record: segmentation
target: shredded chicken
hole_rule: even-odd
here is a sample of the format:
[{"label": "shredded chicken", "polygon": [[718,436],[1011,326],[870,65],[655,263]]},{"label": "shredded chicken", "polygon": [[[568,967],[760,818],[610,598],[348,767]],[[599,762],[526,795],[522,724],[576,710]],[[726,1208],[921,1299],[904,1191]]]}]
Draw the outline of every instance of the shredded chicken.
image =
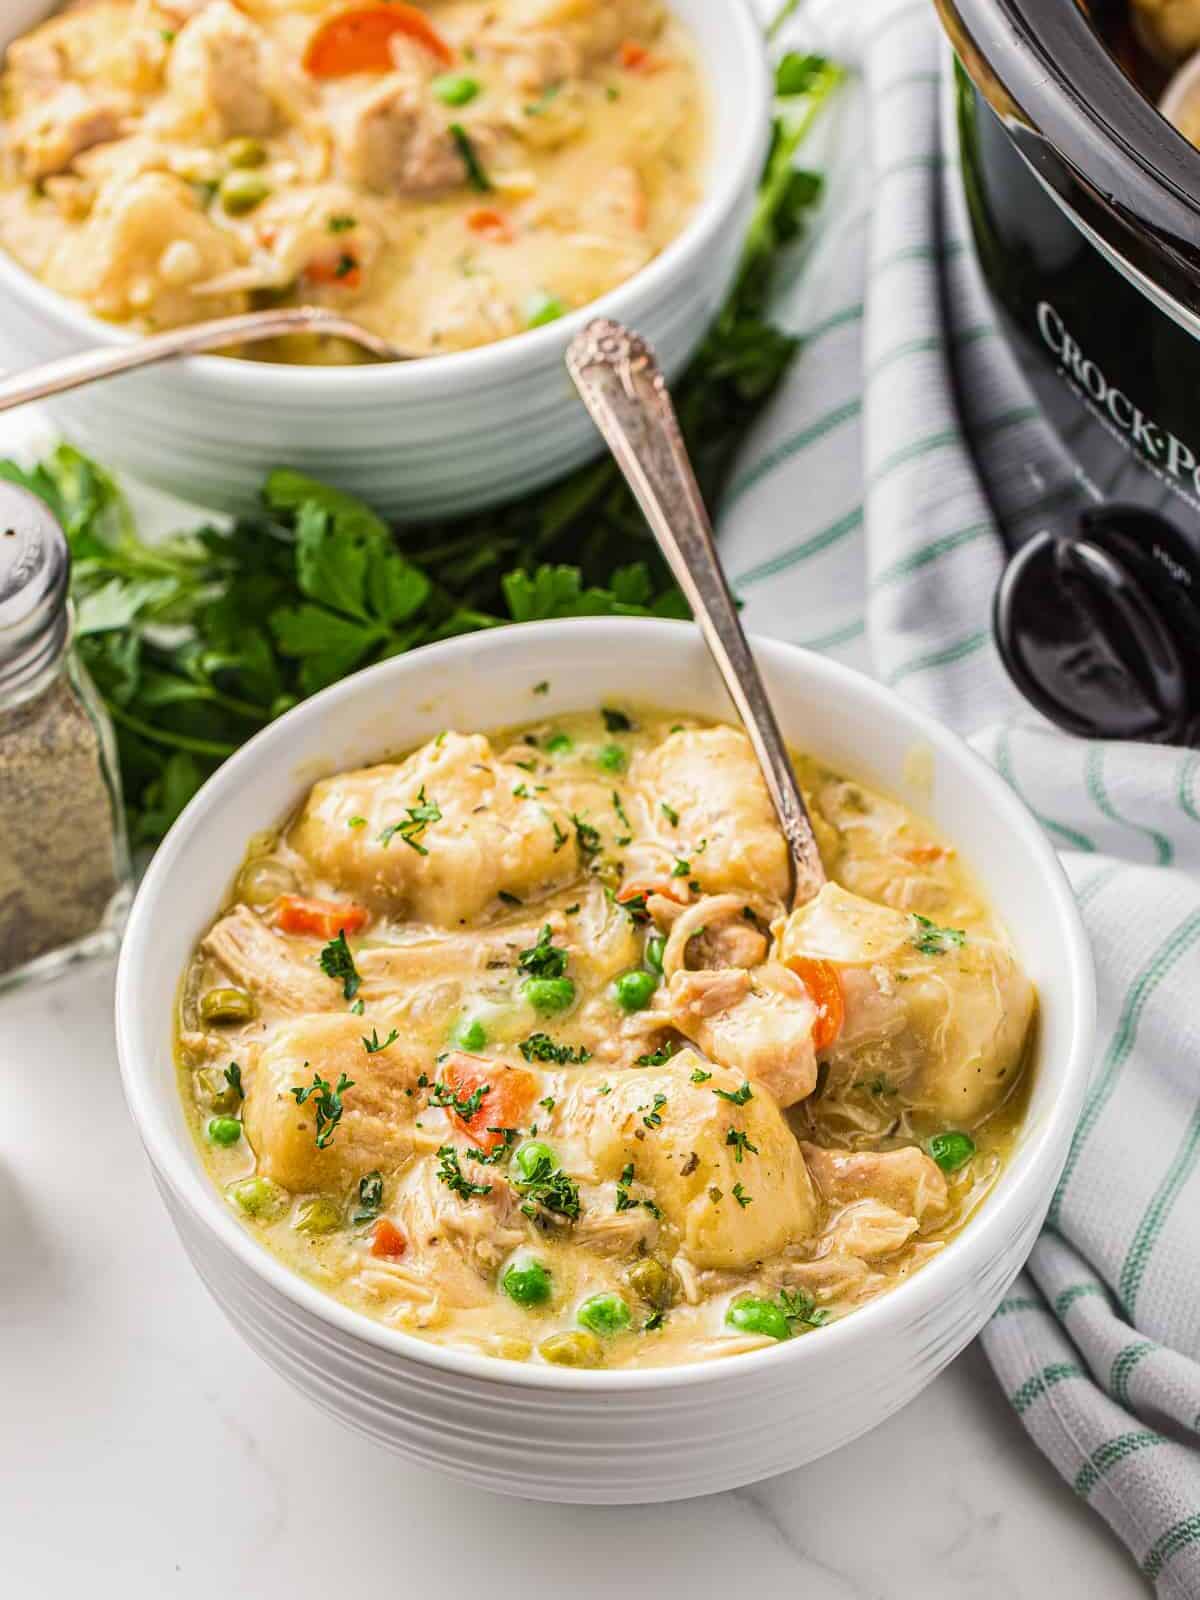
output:
[{"label": "shredded chicken", "polygon": [[221,965],[235,983],[275,1009],[293,1014],[331,1010],[344,1005],[340,988],[323,973],[317,963],[315,951],[305,956],[298,952],[296,945],[274,930],[248,907],[238,904],[213,926],[201,942],[201,951]]}]

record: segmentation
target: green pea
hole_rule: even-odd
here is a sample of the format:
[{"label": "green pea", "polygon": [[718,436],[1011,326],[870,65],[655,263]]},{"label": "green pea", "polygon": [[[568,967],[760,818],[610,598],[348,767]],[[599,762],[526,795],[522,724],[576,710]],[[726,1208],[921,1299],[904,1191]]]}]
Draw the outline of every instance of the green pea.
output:
[{"label": "green pea", "polygon": [[566,308],[560,297],[539,293],[532,296],[526,306],[527,328],[532,329],[546,325],[566,315]]},{"label": "green pea", "polygon": [[618,976],[613,985],[613,995],[618,1005],[624,1010],[631,1013],[644,1009],[649,1003],[657,987],[658,981],[654,974],[643,970],[632,970]]},{"label": "green pea", "polygon": [[476,1052],[485,1048],[488,1042],[488,1034],[484,1025],[479,1019],[461,1019],[456,1027],[452,1036],[452,1042],[463,1050]]},{"label": "green pea", "polygon": [[310,1234],[322,1234],[334,1231],[343,1225],[342,1207],[333,1199],[326,1197],[316,1197],[303,1202],[298,1207],[291,1225],[295,1231]]},{"label": "green pea", "polygon": [[767,1336],[782,1341],[791,1337],[791,1327],[782,1309],[773,1302],[759,1298],[748,1296],[734,1301],[727,1310],[725,1320],[727,1325],[741,1332]]},{"label": "green pea", "polygon": [[604,770],[611,773],[622,773],[627,766],[628,758],[626,751],[620,746],[613,744],[609,744],[602,747],[597,754],[598,765]]},{"label": "green pea", "polygon": [[623,1274],[625,1282],[634,1293],[653,1308],[663,1310],[674,1304],[678,1291],[678,1281],[674,1273],[657,1257],[647,1256],[633,1263]]},{"label": "green pea", "polygon": [[969,1134],[959,1131],[949,1131],[932,1136],[928,1142],[928,1153],[943,1172],[951,1174],[963,1167],[976,1153],[976,1144]]},{"label": "green pea", "polygon": [[553,755],[570,753],[573,749],[573,741],[568,734],[560,732],[547,737],[544,746],[546,753]]},{"label": "green pea", "polygon": [[271,1221],[282,1215],[289,1203],[288,1191],[262,1175],[241,1180],[231,1185],[227,1193],[246,1214],[258,1220]]},{"label": "green pea", "polygon": [[603,1351],[599,1341],[592,1333],[576,1330],[554,1334],[539,1344],[538,1349],[542,1359],[552,1364],[580,1368],[600,1366],[603,1361]]},{"label": "green pea", "polygon": [[211,1118],[207,1127],[208,1136],[213,1143],[226,1147],[232,1146],[240,1140],[242,1133],[242,1125],[239,1119],[225,1116]]},{"label": "green pea", "polygon": [[514,1159],[524,1179],[528,1181],[540,1170],[544,1170],[547,1162],[553,1169],[557,1164],[553,1151],[547,1144],[539,1140],[531,1140],[523,1143],[516,1152]]},{"label": "green pea", "polygon": [[225,146],[225,158],[231,168],[238,169],[250,169],[263,166],[268,161],[268,151],[262,141],[253,137],[245,136],[233,139]]},{"label": "green pea", "polygon": [[208,991],[199,998],[198,1011],[201,1020],[207,1023],[224,1023],[243,1022],[251,1020],[258,1015],[258,1006],[253,996],[244,990],[234,987],[219,987]]},{"label": "green pea", "polygon": [[590,1297],[581,1304],[577,1312],[577,1319],[582,1326],[601,1336],[612,1336],[627,1328],[631,1320],[631,1314],[628,1304],[620,1295],[612,1292],[601,1292]]},{"label": "green pea", "polygon": [[238,216],[248,214],[264,201],[271,192],[271,186],[260,174],[250,171],[236,169],[228,173],[221,181],[218,192],[221,204],[228,215]]},{"label": "green pea", "polygon": [[542,1015],[554,1015],[568,1010],[575,1001],[575,985],[570,978],[530,978],[522,984],[521,995]]},{"label": "green pea", "polygon": [[515,1303],[527,1307],[534,1307],[546,1303],[551,1297],[552,1282],[550,1272],[542,1263],[534,1259],[526,1259],[511,1263],[501,1276],[501,1288]]},{"label": "green pea", "polygon": [[431,82],[430,86],[435,97],[448,106],[460,107],[466,105],[476,98],[481,91],[481,86],[478,80],[465,74],[447,73],[435,77]]},{"label": "green pea", "polygon": [[663,971],[663,953],[665,949],[666,937],[658,933],[654,933],[648,936],[645,946],[645,959],[648,966],[655,972],[661,975]]}]

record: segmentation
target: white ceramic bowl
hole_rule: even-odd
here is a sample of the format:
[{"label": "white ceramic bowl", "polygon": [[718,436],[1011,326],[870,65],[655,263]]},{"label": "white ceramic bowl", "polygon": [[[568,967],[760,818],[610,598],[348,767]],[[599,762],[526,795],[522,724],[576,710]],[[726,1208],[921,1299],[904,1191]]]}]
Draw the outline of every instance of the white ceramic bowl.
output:
[{"label": "white ceramic bowl", "polygon": [[[637,328],[653,343],[669,377],[681,371],[729,289],[754,198],[769,127],[770,89],[762,31],[747,0],[670,0],[696,39],[710,91],[712,136],[705,196],[685,231],[638,275],[591,305],[541,329],[484,348],[389,366],[334,368],[273,366],[209,356],[189,358],[61,396],[49,408],[67,434],[108,464],[210,507],[238,510],[255,505],[264,475],[274,466],[291,465],[360,495],[385,514],[406,519],[455,514],[513,498],[564,473],[599,451],[599,438],[571,386],[562,361],[570,337],[594,314],[610,315]],[[130,336],[49,289],[0,251],[0,365],[18,370],[97,345],[122,343]],[[56,0],[6,0],[0,20],[0,48],[58,7]]]},{"label": "white ceramic bowl", "polygon": [[[698,1365],[643,1371],[574,1371],[513,1363],[438,1347],[359,1316],[295,1275],[255,1242],[205,1175],[188,1130],[172,1064],[172,1013],[178,980],[195,942],[216,912],[250,835],[284,817],[314,778],[424,741],[447,726],[473,731],[630,697],[701,715],[732,715],[697,631],[687,623],[601,619],[524,625],[450,641],[386,662],[318,695],[263,732],[220,770],[188,807],[154,858],[132,912],[117,975],[117,1033],[126,1093],[165,1200],[193,1262],[230,1320],[268,1362],[326,1410],[387,1445],[485,1488],[561,1502],[648,1502],[719,1491],[805,1463],[866,1431],[908,1401],[975,1336],[1030,1251],[1064,1161],[1086,1085],[1095,1022],[1091,956],[1070,889],[1042,831],[996,774],[955,737],[872,681],[798,647],[759,640],[756,650],[786,734],[793,743],[900,797],[951,837],[980,876],[1041,994],[1041,1014],[1031,1106],[1018,1150],[978,1216],[946,1250],[898,1289],[815,1335],[764,1351]],[[534,701],[531,689],[545,679],[551,687]]]}]

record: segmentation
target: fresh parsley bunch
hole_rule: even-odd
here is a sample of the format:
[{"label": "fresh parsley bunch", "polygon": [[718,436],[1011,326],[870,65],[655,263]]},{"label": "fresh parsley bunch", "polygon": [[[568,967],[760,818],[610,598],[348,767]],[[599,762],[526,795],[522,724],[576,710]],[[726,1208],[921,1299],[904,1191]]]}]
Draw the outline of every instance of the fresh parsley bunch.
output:
[{"label": "fresh parsley bunch", "polygon": [[[686,616],[684,605],[614,464],[607,458],[505,508],[462,520],[393,530],[356,498],[285,468],[267,477],[259,514],[151,544],[140,539],[121,490],[103,468],[65,444],[31,470],[0,460],[0,475],[42,496],[63,524],[72,552],[77,646],[114,720],[133,841],[155,844],[204,780],[248,738],[298,701],[364,666],[433,641],[505,623],[589,615]],[[778,66],[779,115],[736,285],[674,395],[704,495],[715,506],[737,448],[797,353],[797,341],[771,324],[766,310],[775,266],[819,195],[820,180],[794,166],[798,147],[841,73],[823,58],[788,55]]]}]

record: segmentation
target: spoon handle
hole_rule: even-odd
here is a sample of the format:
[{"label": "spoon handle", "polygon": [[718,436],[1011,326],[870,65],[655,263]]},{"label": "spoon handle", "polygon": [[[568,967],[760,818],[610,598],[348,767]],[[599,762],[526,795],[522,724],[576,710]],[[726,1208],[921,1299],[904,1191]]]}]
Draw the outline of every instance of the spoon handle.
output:
[{"label": "spoon handle", "polygon": [[291,333],[306,332],[341,336],[385,359],[397,359],[399,353],[354,322],[319,307],[284,307],[232,316],[189,325],[114,346],[102,346],[0,378],[0,412],[176,356],[204,352],[239,343],[256,342]]},{"label": "spoon handle", "polygon": [[800,904],[812,897],[826,880],[819,853],[791,760],[745,634],[717,552],[711,528],[661,369],[652,350],[641,337],[609,319],[595,319],[574,339],[567,353],[568,371],[634,493],[689,604],[749,736],[790,853],[792,903]]}]

